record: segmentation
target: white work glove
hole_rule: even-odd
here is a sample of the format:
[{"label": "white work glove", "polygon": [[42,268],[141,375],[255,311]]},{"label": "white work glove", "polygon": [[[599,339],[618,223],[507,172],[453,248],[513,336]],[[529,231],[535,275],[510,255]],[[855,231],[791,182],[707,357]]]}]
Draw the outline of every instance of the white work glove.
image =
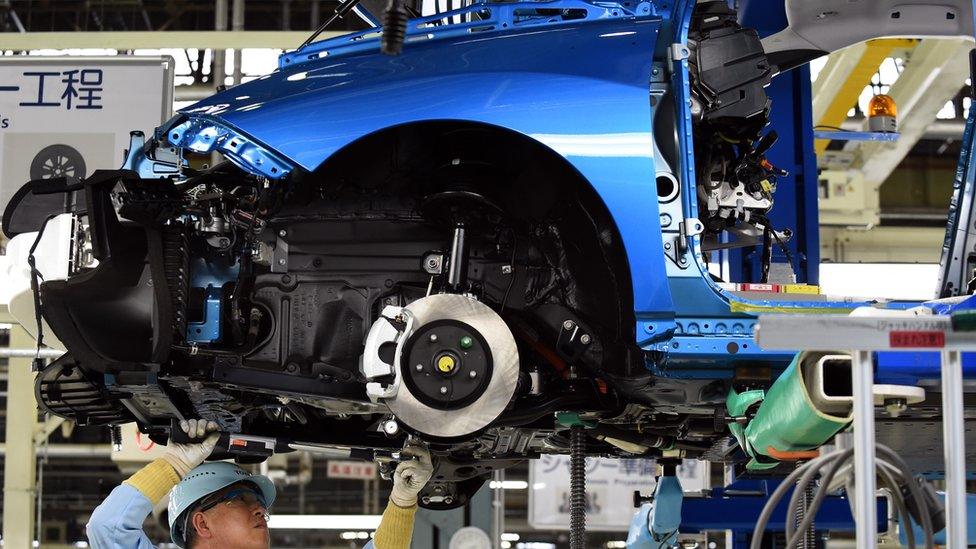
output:
[{"label": "white work glove", "polygon": [[201,442],[191,443],[179,443],[169,442],[166,453],[161,457],[168,462],[182,479],[194,468],[202,463],[212,452],[219,437],[215,431],[219,431],[219,426],[216,422],[199,419],[192,419],[187,421],[180,421],[180,428],[191,438],[196,439],[204,437],[208,433],[214,433]]},{"label": "white work glove", "polygon": [[412,507],[417,504],[418,494],[432,477],[433,469],[430,453],[424,448],[417,446],[408,446],[402,450],[401,455],[405,458],[413,458],[400,462],[394,473],[394,484],[390,499],[397,507],[406,508]]}]

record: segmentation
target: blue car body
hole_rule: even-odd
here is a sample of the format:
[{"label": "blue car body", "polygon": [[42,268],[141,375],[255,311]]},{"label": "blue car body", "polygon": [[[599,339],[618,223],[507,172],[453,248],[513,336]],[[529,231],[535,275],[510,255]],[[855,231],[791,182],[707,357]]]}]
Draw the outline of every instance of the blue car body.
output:
[{"label": "blue car body", "polygon": [[[554,0],[545,2],[483,3],[409,22],[402,54],[384,55],[376,28],[317,42],[280,56],[278,71],[224,90],[179,112],[144,145],[135,135],[122,171],[85,181],[96,258],[101,262],[64,281],[44,282],[40,310],[70,353],[38,375],[38,399],[50,412],[71,417],[77,412],[52,388],[63,382],[87,384],[106,422],[136,421],[156,438],[165,438],[171,419],[191,413],[220,422],[225,430],[267,437],[290,431],[321,445],[391,450],[403,444],[385,381],[441,362],[395,358],[400,370],[383,370],[384,330],[409,332],[402,309],[444,293],[464,298],[509,329],[516,359],[507,361],[511,393],[450,403],[466,421],[484,400],[496,406],[481,422],[428,438],[444,442],[447,477],[439,486],[442,508],[463,504],[488,476],[480,460],[513,458],[567,449],[552,413],[573,411],[609,454],[659,456],[675,450],[726,461],[735,448],[726,428],[726,399],[738,389],[767,386],[794,358],[795,352],[762,350],[755,341],[759,313],[845,314],[864,304],[903,310],[918,303],[874,303],[802,293],[770,293],[720,284],[709,271],[709,260],[723,253],[722,227],[708,226],[697,155],[701,147],[701,69],[689,62],[695,1],[621,2]],[[430,128],[477,129],[476,158],[424,158],[426,171],[403,184],[369,163],[399,165],[399,147]],[[760,184],[771,207],[770,174],[778,172],[798,204],[815,195],[811,127],[798,131],[795,175],[776,170],[758,151],[770,112],[764,107],[758,130],[737,141],[736,162],[763,157]],[[424,209],[424,200],[451,197],[450,215],[473,204],[493,220],[482,234],[471,286],[455,281],[443,265],[468,265],[464,235],[485,220],[475,215],[449,224]],[[939,378],[939,362],[930,354],[879,357],[876,381],[912,385]],[[476,171],[495,159],[501,167],[539,156],[552,179],[493,179]],[[968,211],[961,198],[974,196],[970,148],[964,149],[953,215]],[[816,212],[803,221],[808,247],[781,243],[786,256],[816,247]],[[192,169],[186,156],[217,152],[234,165]],[[457,164],[467,171],[449,175],[472,187],[438,185],[437,170]],[[761,50],[759,38],[726,14],[729,31]],[[380,180],[333,185],[334,173],[360,172]],[[438,407],[425,401],[432,414],[405,426],[422,437]],[[544,185],[548,194],[525,217],[512,202],[532,203]],[[748,84],[765,102],[768,74]],[[110,312],[116,332],[90,329]],[[424,395],[432,401],[451,392],[445,382]],[[523,288],[520,307],[508,301],[517,279]],[[191,292],[200,300],[190,318]],[[423,156],[427,142],[408,153]],[[437,141],[447,155],[454,143]],[[772,72],[763,60],[752,68]],[[119,307],[98,308],[115,298]]]},{"label": "blue car body", "polygon": [[[733,296],[712,282],[693,233],[684,252],[668,254],[664,248],[681,235],[682,222],[698,217],[690,106],[673,119],[681,152],[672,166],[661,154],[653,124],[662,104],[654,90],[672,88],[680,106],[691,102],[687,59],[680,56],[694,3],[634,4],[558,0],[544,3],[478,4],[456,12],[411,21],[403,54],[392,58],[379,52],[379,31],[373,29],[321,41],[282,55],[276,72],[216,94],[186,109],[164,127],[170,144],[198,152],[220,151],[245,170],[275,180],[297,170],[314,171],[343,148],[384,129],[429,121],[470,121],[513,131],[537,141],[563,158],[592,186],[612,215],[623,242],[630,271],[639,345],[664,354],[664,360],[647,364],[658,376],[704,378],[730,377],[736,362],[762,360],[784,367],[792,355],[764,352],[753,341],[757,313],[770,310],[845,312],[865,303],[798,299],[774,303],[756,295]],[[680,198],[661,211],[654,178],[665,172],[681,184]],[[434,22],[477,12],[483,20],[437,27]],[[552,15],[538,16],[540,7]]]}]

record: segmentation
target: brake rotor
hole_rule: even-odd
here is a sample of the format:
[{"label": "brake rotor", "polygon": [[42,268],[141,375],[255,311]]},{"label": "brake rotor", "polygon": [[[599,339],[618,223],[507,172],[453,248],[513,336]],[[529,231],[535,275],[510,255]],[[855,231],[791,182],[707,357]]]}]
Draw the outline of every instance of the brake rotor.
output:
[{"label": "brake rotor", "polygon": [[394,395],[384,400],[398,420],[408,428],[430,437],[449,439],[468,436],[485,428],[501,414],[512,398],[518,381],[519,361],[515,340],[506,324],[496,312],[475,299],[457,294],[438,294],[417,300],[403,309],[404,315],[411,319],[409,331],[399,339],[394,363],[398,371],[399,386]]}]

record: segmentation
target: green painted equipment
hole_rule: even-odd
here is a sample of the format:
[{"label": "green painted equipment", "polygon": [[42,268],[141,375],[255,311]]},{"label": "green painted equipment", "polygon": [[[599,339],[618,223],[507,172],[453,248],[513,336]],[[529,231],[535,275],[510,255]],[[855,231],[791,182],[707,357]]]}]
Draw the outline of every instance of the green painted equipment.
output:
[{"label": "green painted equipment", "polygon": [[814,450],[830,440],[835,434],[849,425],[852,420],[851,364],[850,356],[842,353],[806,352],[798,354],[767,391],[758,389],[738,393],[732,389],[727,400],[728,415],[737,420],[729,424],[730,430],[746,453],[752,458],[747,466],[751,471],[775,468],[779,462],[775,456],[782,457],[784,453]]}]

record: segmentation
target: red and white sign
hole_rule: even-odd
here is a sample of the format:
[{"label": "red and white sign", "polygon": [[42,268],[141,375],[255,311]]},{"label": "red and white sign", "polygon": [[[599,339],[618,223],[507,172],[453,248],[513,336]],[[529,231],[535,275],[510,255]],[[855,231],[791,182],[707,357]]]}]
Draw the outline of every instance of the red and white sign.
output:
[{"label": "red and white sign", "polygon": [[889,343],[892,348],[941,348],[945,347],[945,333],[940,331],[891,331]]},{"label": "red and white sign", "polygon": [[377,464],[370,462],[331,460],[328,463],[327,477],[337,479],[347,479],[370,480],[377,478]]}]

